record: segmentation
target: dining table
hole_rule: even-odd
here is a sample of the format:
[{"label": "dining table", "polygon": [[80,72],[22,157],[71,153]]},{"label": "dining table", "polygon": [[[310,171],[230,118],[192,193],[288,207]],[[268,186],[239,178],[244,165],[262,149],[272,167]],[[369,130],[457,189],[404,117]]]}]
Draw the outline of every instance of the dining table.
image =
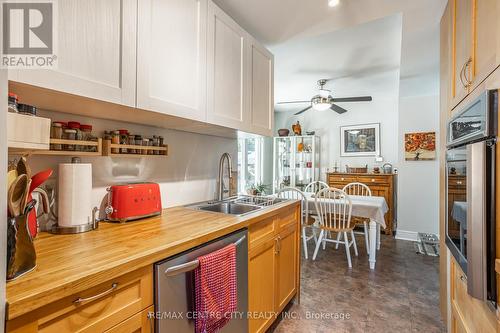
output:
[{"label": "dining table", "polygon": [[[375,269],[377,250],[380,250],[380,228],[386,228],[385,215],[389,209],[388,205],[384,197],[376,196],[364,196],[348,195],[352,203],[352,211],[351,216],[354,216],[369,219],[369,243],[368,241],[369,265],[370,269]],[[309,213],[316,214],[315,199],[315,193],[304,193],[307,201]],[[326,199],[334,201],[336,199]]]}]

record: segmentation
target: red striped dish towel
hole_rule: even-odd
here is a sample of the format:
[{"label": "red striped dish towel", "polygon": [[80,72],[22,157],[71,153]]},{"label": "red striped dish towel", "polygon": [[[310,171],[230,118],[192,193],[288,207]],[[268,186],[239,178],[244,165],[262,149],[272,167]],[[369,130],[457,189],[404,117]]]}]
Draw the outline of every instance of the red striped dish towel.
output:
[{"label": "red striped dish towel", "polygon": [[204,256],[198,258],[199,262],[199,266],[195,271],[195,299],[196,317],[195,321],[196,333],[208,333],[217,332],[225,326],[231,318],[231,314],[237,310],[237,297],[236,256],[236,246],[232,244],[221,249]]}]

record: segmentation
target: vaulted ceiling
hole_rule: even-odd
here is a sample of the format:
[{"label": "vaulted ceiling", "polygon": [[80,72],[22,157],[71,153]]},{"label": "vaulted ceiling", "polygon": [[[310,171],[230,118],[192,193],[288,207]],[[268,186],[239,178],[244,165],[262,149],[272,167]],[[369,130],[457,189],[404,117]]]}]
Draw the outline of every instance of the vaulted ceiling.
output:
[{"label": "vaulted ceiling", "polygon": [[384,98],[400,95],[426,95],[438,93],[439,67],[439,22],[447,0],[342,0],[339,6],[333,8],[327,7],[327,0],[214,0],[219,5],[275,54],[275,101],[309,99],[316,91],[316,81],[321,78],[333,78],[328,87],[338,96],[371,94],[375,97]]}]

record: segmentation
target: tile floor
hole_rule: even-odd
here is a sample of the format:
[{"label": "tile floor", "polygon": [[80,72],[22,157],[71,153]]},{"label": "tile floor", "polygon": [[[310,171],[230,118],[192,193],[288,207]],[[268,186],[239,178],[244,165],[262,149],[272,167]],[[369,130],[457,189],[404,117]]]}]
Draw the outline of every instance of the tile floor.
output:
[{"label": "tile floor", "polygon": [[[348,270],[344,247],[334,250],[334,244],[327,244],[327,251],[320,251],[316,261],[302,259],[301,275],[301,304],[291,304],[287,310],[288,317],[283,316],[268,332],[276,333],[315,332],[320,333],[349,332],[423,332],[428,333],[445,331],[440,315],[439,304],[439,258],[416,254],[413,242],[395,240],[387,236],[382,236],[381,250],[378,255],[375,271],[369,271],[367,256],[363,236],[356,236],[359,250],[359,257],[353,257],[353,270]],[[309,243],[310,258],[313,252],[313,241]],[[322,319],[313,317],[322,314],[331,317]]]}]

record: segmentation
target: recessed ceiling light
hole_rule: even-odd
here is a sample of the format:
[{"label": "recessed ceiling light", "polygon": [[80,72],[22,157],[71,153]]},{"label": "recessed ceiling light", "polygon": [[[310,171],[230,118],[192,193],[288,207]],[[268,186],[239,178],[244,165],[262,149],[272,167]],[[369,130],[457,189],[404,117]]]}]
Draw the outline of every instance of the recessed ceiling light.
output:
[{"label": "recessed ceiling light", "polygon": [[331,7],[335,7],[335,6],[339,5],[340,1],[341,0],[328,0],[328,6]]}]

